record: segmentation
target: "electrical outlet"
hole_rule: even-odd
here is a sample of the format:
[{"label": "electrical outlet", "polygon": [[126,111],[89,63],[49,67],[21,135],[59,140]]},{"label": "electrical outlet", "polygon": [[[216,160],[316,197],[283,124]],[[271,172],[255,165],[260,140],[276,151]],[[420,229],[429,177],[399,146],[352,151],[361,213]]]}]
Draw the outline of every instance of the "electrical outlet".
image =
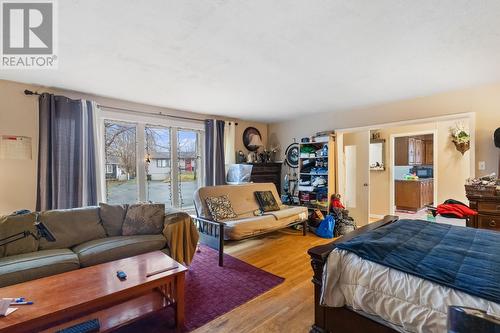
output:
[{"label": "electrical outlet", "polygon": [[483,170],[483,172],[486,168],[485,161],[479,161],[478,164],[478,168],[479,170]]}]

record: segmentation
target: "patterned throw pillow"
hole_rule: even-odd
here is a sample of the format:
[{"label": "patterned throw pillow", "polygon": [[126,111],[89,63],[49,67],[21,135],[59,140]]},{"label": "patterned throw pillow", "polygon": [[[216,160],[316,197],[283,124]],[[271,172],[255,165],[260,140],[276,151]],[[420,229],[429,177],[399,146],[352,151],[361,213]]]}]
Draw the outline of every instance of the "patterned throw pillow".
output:
[{"label": "patterned throw pillow", "polygon": [[164,226],[165,204],[135,204],[129,206],[122,227],[122,236],[141,235],[148,235],[161,234]]},{"label": "patterned throw pillow", "polygon": [[217,197],[210,197],[206,198],[206,203],[209,211],[214,221],[222,221],[233,218],[237,217],[232,207],[231,203],[226,195],[224,195]]},{"label": "patterned throw pillow", "polygon": [[280,208],[272,192],[273,191],[255,191],[254,194],[259,204],[260,208],[262,212],[267,212],[280,210]]}]

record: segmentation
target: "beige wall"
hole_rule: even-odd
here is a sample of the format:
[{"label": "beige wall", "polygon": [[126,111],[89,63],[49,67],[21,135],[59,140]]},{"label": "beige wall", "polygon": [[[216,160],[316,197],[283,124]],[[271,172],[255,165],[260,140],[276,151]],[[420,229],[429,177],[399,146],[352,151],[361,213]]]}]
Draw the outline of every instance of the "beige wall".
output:
[{"label": "beige wall", "polygon": [[392,183],[391,176],[391,152],[392,148],[391,135],[396,135],[420,133],[427,133],[436,132],[435,138],[438,148],[435,154],[435,185],[437,188],[437,202],[440,203],[449,198],[453,198],[462,201],[466,202],[465,194],[463,184],[465,179],[469,177],[471,169],[470,164],[471,152],[469,151],[462,156],[457,150],[449,138],[449,128],[454,126],[458,121],[463,123],[467,126],[471,126],[468,118],[463,119],[443,120],[439,121],[417,124],[382,128],[378,131],[382,139],[386,140],[385,158],[386,168],[384,171],[370,171],[370,214],[375,215],[385,215],[390,213],[390,188]]},{"label": "beige wall", "polygon": [[12,212],[12,211],[26,208],[31,210],[35,208],[36,194],[36,171],[38,126],[37,99],[32,97],[26,97],[23,92],[25,86],[8,83],[5,81],[0,81],[0,135],[6,135],[27,136],[32,138],[32,160],[0,160],[0,215]]},{"label": "beige wall", "polygon": [[[476,113],[476,144],[475,149],[476,161],[486,161],[486,170],[478,171],[476,162],[476,175],[482,175],[497,171],[500,151],[493,145],[493,131],[500,126],[500,84],[495,84],[475,88],[462,90],[425,97],[411,99],[350,110],[309,115],[295,119],[269,125],[269,141],[275,143],[279,143],[283,151],[295,138],[299,139],[304,136],[309,136],[318,131],[365,126],[408,120],[471,112]],[[464,180],[456,178],[457,183]]]},{"label": "beige wall", "polygon": [[[6,214],[19,209],[27,209],[34,210],[36,202],[36,172],[38,129],[38,109],[36,96],[25,96],[23,92],[26,89],[61,94],[74,99],[86,99],[93,100],[102,105],[137,110],[154,113],[161,112],[167,114],[201,119],[205,119],[213,116],[199,114],[141,104],[71,91],[36,86],[8,81],[0,80],[0,135],[28,136],[32,138],[33,144],[33,157],[31,161],[0,160],[0,214]],[[239,124],[236,131],[236,149],[243,149],[241,138],[242,131],[248,126],[253,126],[259,129],[263,136],[264,144],[267,144],[267,124],[241,121],[237,121]]]}]

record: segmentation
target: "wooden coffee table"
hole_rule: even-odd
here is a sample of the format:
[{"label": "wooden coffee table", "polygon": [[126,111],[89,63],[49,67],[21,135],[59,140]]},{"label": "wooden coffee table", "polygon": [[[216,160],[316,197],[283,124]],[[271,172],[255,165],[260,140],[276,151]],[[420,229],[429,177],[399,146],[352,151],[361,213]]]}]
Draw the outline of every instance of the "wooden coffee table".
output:
[{"label": "wooden coffee table", "polygon": [[[90,319],[99,318],[102,332],[112,330],[170,306],[175,308],[177,330],[184,325],[184,283],[186,268],[160,251],[153,252],[77,270],[64,273],[7,287],[0,288],[0,297],[24,297],[28,300],[34,301],[34,305],[19,305],[17,311],[5,317],[0,317],[0,332],[53,332]],[[118,269],[124,271],[127,275],[126,281],[121,281],[115,276]],[[176,268],[148,277],[149,273],[175,266]]]}]

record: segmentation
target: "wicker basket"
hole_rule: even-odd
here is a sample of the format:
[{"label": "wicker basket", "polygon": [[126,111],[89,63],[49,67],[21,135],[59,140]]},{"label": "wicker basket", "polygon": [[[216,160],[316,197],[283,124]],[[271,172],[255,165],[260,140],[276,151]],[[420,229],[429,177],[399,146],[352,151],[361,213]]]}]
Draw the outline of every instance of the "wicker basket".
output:
[{"label": "wicker basket", "polygon": [[464,153],[470,149],[470,142],[461,142],[453,141],[457,150],[463,155],[464,155]]}]

